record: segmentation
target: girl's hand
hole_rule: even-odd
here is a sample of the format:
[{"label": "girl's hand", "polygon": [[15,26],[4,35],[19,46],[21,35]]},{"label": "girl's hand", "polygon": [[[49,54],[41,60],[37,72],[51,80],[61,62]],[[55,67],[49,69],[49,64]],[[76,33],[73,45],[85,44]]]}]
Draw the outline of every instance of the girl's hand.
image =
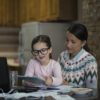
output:
[{"label": "girl's hand", "polygon": [[45,80],[45,84],[49,86],[51,86],[53,81],[52,77],[46,77]]},{"label": "girl's hand", "polygon": [[24,80],[23,85],[29,87],[34,87],[35,86],[32,82],[26,81],[25,82]]}]

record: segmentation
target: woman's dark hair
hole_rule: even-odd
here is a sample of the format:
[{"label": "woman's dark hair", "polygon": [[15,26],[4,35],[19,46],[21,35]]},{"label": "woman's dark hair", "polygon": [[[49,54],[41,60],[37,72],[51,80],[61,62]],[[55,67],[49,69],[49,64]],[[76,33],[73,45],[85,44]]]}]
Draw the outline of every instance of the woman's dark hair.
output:
[{"label": "woman's dark hair", "polygon": [[[68,29],[68,31],[78,38],[79,40],[83,41],[87,41],[88,39],[88,31],[85,25],[79,23],[75,23],[71,25]],[[83,47],[86,51],[91,52],[89,48],[87,42],[84,47]]]},{"label": "woman's dark hair", "polygon": [[[35,37],[32,41],[31,48],[33,52],[34,49],[33,47],[36,43],[41,42],[46,43],[47,47],[50,48],[51,48],[52,44],[51,46],[51,41],[48,35],[39,35]],[[50,53],[50,58],[52,58],[52,55]]]}]

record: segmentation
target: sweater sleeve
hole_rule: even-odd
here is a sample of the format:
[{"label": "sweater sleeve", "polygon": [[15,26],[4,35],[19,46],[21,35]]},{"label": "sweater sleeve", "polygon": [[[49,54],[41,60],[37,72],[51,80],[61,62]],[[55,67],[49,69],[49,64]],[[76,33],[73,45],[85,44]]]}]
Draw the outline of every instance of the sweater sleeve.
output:
[{"label": "sweater sleeve", "polygon": [[25,75],[26,76],[30,76],[31,78],[34,74],[34,71],[33,62],[34,61],[30,60],[26,68]]},{"label": "sweater sleeve", "polygon": [[62,82],[62,76],[61,67],[59,63],[57,62],[54,67],[53,72],[53,76],[52,77],[53,81],[52,85],[55,86],[60,85]]},{"label": "sweater sleeve", "polygon": [[92,58],[90,59],[86,62],[85,73],[86,73],[85,80],[86,78],[85,83],[87,88],[93,88],[97,89],[97,82],[98,78],[97,73],[97,63],[95,59],[96,58]]}]

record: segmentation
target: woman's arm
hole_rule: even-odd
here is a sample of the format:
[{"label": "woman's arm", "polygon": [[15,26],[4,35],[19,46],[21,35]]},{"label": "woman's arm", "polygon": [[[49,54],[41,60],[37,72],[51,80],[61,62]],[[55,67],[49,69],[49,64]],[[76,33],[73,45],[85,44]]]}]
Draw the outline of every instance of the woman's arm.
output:
[{"label": "woman's arm", "polygon": [[91,59],[90,59],[86,62],[86,66],[85,71],[86,75],[85,79],[87,79],[85,81],[86,87],[90,88],[94,88],[97,89],[98,76],[97,71],[97,63],[95,59],[93,58]]}]

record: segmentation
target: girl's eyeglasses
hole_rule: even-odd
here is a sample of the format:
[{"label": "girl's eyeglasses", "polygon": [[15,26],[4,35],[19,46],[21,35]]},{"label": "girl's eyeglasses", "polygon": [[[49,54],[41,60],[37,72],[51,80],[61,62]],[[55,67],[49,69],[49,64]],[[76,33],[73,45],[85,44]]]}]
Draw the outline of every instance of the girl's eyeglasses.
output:
[{"label": "girl's eyeglasses", "polygon": [[32,51],[32,55],[37,56],[38,56],[40,52],[42,55],[46,55],[48,53],[48,49],[50,48],[43,48],[39,50],[34,50]]}]

